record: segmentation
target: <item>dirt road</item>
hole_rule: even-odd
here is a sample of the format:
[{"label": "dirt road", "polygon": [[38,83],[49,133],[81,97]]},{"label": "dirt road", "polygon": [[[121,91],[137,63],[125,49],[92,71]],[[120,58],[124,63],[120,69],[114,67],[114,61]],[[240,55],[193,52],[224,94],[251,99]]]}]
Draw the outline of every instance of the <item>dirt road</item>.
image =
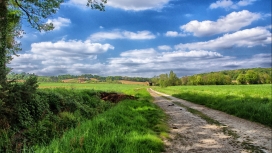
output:
[{"label": "dirt road", "polygon": [[[272,134],[271,128],[239,118],[229,115],[225,113],[207,108],[201,105],[194,104],[187,101],[172,97],[171,96],[148,89],[150,93],[154,98],[154,102],[159,106],[169,115],[169,119],[168,123],[171,127],[170,132],[170,139],[165,139],[166,149],[166,153],[181,153],[185,152],[204,153],[236,153],[257,152],[272,153]],[[206,120],[203,119],[205,117],[217,121],[221,124],[208,124]],[[188,111],[191,108],[204,115],[200,117]]]}]

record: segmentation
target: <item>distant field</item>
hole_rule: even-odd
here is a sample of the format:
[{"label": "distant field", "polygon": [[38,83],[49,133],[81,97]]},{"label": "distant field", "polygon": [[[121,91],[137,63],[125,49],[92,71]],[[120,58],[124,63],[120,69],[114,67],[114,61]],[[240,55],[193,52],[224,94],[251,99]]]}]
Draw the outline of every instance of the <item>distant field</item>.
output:
[{"label": "distant field", "polygon": [[269,83],[264,85],[224,85],[218,86],[220,85],[202,86],[173,86],[164,88],[156,87],[151,87],[155,90],[172,95],[172,96],[183,99],[215,109],[243,118],[253,121],[261,123],[272,127],[272,109],[271,90],[271,86]]},{"label": "distant field", "polygon": [[134,89],[146,88],[148,86],[136,84],[117,84],[99,83],[93,83],[95,84],[89,83],[47,83],[41,82],[43,83],[39,83],[39,88],[43,89],[44,88],[57,88],[74,89],[88,89],[95,90],[108,91],[123,92],[127,93]]},{"label": "distant field", "polygon": [[123,84],[130,84],[143,85],[148,85],[148,83],[146,82],[141,82],[131,81],[122,80],[118,81],[121,82]]}]

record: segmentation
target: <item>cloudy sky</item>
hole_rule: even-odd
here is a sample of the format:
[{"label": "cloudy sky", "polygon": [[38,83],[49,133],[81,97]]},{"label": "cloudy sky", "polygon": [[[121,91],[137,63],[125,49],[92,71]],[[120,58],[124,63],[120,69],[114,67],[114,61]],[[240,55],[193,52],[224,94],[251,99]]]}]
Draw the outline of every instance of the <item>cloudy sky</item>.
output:
[{"label": "cloudy sky", "polygon": [[108,0],[105,13],[85,7],[88,0],[66,0],[56,14],[44,21],[54,23],[55,29],[49,32],[38,32],[23,21],[23,28],[26,33],[20,41],[23,49],[19,54],[9,65],[17,73],[24,72],[50,76],[51,75],[72,74],[76,75],[85,74],[94,74],[102,76],[128,76],[151,77],[173,70],[179,77],[206,72],[244,68],[265,67],[271,67],[271,0],[152,0]]}]

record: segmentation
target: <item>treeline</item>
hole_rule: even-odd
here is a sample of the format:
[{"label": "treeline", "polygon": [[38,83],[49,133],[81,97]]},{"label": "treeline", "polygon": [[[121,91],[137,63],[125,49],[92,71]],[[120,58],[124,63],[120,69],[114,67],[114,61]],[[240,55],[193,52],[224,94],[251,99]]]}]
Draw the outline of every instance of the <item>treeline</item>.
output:
[{"label": "treeline", "polygon": [[198,74],[190,76],[185,76],[181,78],[181,85],[220,85],[241,84],[267,84],[271,83],[271,68],[252,68],[250,69],[243,69],[231,70],[227,70],[216,72],[212,72],[208,73]]},{"label": "treeline", "polygon": [[155,76],[151,79],[152,85],[164,87],[171,86],[181,85],[181,79],[177,77],[177,75],[171,70],[168,76],[167,72],[166,74],[162,74],[158,76]]},{"label": "treeline", "polygon": [[153,85],[157,85],[163,87],[181,85],[220,85],[241,84],[267,84],[271,83],[271,68],[252,68],[250,69],[225,70],[223,71],[206,73],[198,74],[190,76],[186,76],[179,78],[176,75],[173,71],[170,71],[169,75],[167,74],[162,74],[158,76],[156,76],[151,79],[153,84]]},{"label": "treeline", "polygon": [[[78,75],[64,74],[66,75],[50,76],[38,76],[38,82],[62,82],[62,80],[71,79],[82,79],[87,80],[94,79],[98,81],[99,82],[116,82],[120,80],[132,81],[143,82],[150,81],[150,78],[136,77],[118,76],[109,76],[105,77],[97,75],[87,74]],[[23,72],[18,74],[13,72],[12,72],[7,75],[8,80],[25,80],[29,78],[32,74]]]}]

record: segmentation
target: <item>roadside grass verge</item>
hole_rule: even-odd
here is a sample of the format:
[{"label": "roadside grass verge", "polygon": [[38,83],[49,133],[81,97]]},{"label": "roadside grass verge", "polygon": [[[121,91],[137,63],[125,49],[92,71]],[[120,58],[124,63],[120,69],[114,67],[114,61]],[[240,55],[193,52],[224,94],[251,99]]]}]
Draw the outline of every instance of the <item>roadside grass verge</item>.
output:
[{"label": "roadside grass verge", "polygon": [[156,87],[152,87],[153,89],[164,93],[169,94],[175,97],[190,101],[199,104],[204,105],[210,108],[222,111],[235,116],[246,119],[266,125],[272,128],[272,110],[271,89],[271,85],[242,85],[244,86],[236,85],[226,85],[222,86],[173,86],[164,88]]},{"label": "roadside grass verge", "polygon": [[70,130],[64,134],[61,138],[55,139],[47,146],[36,146],[32,148],[35,152],[44,153],[72,152],[113,153],[117,152],[122,153],[136,153],[143,152],[147,153],[152,152],[161,152],[164,150],[164,146],[160,136],[167,132],[168,128],[164,120],[166,117],[161,109],[150,101],[151,97],[145,89],[143,89],[136,91],[142,96],[137,100],[125,100],[119,103],[114,107],[90,120],[83,122],[75,128]]},{"label": "roadside grass verge", "polygon": [[[3,120],[5,116],[0,116],[0,152],[22,152],[22,150],[34,145],[43,144],[49,144],[53,138],[61,137],[63,133],[79,125],[80,123],[91,119],[95,116],[111,108],[115,105],[109,102],[102,101],[98,96],[96,91],[92,90],[72,90],[60,88],[53,89],[41,89],[36,91],[29,100],[25,101],[21,100],[16,101],[16,109],[12,110],[8,119],[7,120]],[[3,127],[5,124],[10,126]]]},{"label": "roadside grass verge", "polygon": [[197,116],[198,116],[204,120],[209,124],[213,124],[221,127],[222,128],[222,132],[226,135],[231,136],[233,138],[232,143],[236,144],[240,144],[241,143],[242,147],[247,150],[251,152],[265,153],[262,149],[261,147],[257,146],[250,142],[252,140],[245,140],[242,142],[240,142],[237,140],[240,136],[234,131],[232,130],[228,127],[216,120],[211,118],[208,116],[199,111],[186,106],[178,102],[173,102],[173,103],[186,109],[191,113]]}]

